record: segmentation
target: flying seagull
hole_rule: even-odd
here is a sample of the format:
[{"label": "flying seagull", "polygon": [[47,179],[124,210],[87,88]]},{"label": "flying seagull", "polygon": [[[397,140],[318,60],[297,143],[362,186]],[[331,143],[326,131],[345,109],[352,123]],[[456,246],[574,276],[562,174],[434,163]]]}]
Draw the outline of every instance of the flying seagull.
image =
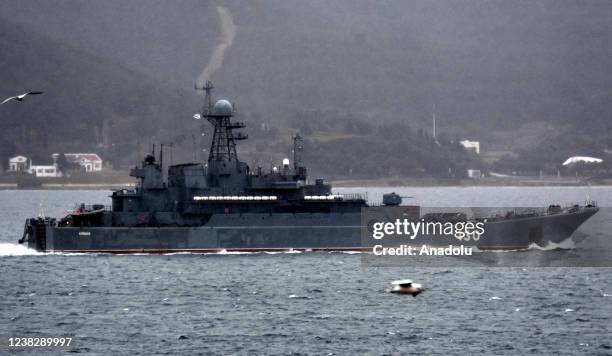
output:
[{"label": "flying seagull", "polygon": [[43,92],[28,92],[23,94],[11,97],[8,98],[3,101],[0,105],[4,104],[12,100],[22,101],[27,95],[37,95],[45,93]]}]

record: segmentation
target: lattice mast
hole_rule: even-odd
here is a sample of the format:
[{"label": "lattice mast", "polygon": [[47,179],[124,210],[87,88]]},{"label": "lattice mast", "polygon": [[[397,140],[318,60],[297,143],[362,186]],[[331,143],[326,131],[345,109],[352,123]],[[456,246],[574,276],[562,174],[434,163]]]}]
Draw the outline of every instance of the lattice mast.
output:
[{"label": "lattice mast", "polygon": [[208,158],[208,162],[215,161],[237,161],[236,140],[242,140],[248,137],[239,132],[235,133],[233,130],[246,127],[243,122],[232,122],[231,117],[235,114],[232,106],[227,100],[219,100],[212,106],[212,91],[213,87],[212,82],[207,81],[205,86],[201,89],[205,91],[204,106],[202,112],[202,116],[206,118],[213,126],[214,130]]},{"label": "lattice mast", "polygon": [[293,152],[294,170],[298,172],[299,168],[303,166],[302,159],[303,145],[303,141],[302,137],[298,134],[297,134],[293,136]]}]

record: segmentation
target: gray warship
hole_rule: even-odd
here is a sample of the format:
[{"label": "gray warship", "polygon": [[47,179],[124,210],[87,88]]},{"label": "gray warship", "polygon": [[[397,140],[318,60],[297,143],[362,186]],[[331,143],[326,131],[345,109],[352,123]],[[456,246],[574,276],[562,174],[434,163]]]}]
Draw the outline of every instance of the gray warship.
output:
[{"label": "gray warship", "polygon": [[[337,194],[322,178],[309,183],[306,168],[302,162],[303,140],[297,133],[293,138],[293,164],[286,159],[281,166],[264,172],[260,167],[254,170],[238,159],[236,144],[248,136],[237,130],[245,128],[245,123],[232,120],[235,112],[231,103],[222,99],[212,104],[212,84],[207,82],[205,88],[205,103],[201,114],[214,128],[207,163],[200,162],[171,165],[165,169],[163,162],[163,146],[147,155],[139,166],[132,169],[130,175],[138,180],[135,188],[112,191],[112,206],[79,204],[69,215],[58,219],[43,216],[26,219],[23,235],[19,241],[38,251],[81,253],[148,253],[303,250],[310,251],[348,251],[371,250],[362,241],[362,210],[370,207],[365,196],[358,194]],[[593,205],[548,209],[532,216],[515,215],[492,219],[488,223],[495,236],[472,243],[483,249],[515,249],[526,248],[533,243],[543,244],[564,241],[585,221],[599,209]],[[394,193],[383,195],[382,206],[395,207],[402,206],[402,197]],[[410,206],[411,212],[419,208]],[[445,214],[444,219],[454,218]]]}]

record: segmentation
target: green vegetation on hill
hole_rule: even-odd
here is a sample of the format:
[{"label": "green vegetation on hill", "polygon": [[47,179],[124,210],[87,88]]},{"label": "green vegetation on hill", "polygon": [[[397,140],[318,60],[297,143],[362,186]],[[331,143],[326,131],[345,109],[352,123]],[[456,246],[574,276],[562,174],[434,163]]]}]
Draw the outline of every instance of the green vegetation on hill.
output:
[{"label": "green vegetation on hill", "polygon": [[[604,2],[577,3],[570,1],[508,2],[398,1],[312,1],[258,0],[225,3],[238,30],[232,45],[226,49],[222,67],[212,75],[217,95],[237,102],[240,119],[245,121],[250,139],[239,145],[241,157],[252,164],[267,167],[290,154],[290,135],[299,131],[306,139],[305,160],[313,173],[340,178],[371,178],[390,175],[422,177],[460,177],[466,168],[491,168],[456,144],[459,139],[481,140],[483,151],[512,153],[491,167],[501,172],[554,172],[569,155],[599,155],[611,145],[608,126],[612,113],[610,75],[612,60],[607,42],[612,34],[612,4]],[[7,157],[19,153],[44,163],[52,152],[95,151],[119,169],[132,165],[155,143],[164,142],[168,148],[166,163],[205,158],[202,148],[211,136],[200,137],[201,127],[191,116],[201,107],[201,98],[190,91],[194,81],[206,65],[219,34],[217,3],[187,0],[179,2],[153,2],[146,0],[95,2],[41,2],[24,0],[5,3],[0,11],[0,95],[8,96],[28,90],[44,90],[46,95],[0,107],[0,164],[5,166]],[[438,119],[439,146],[428,135],[434,103]]]},{"label": "green vegetation on hill", "polygon": [[13,23],[2,21],[0,25],[0,67],[3,68],[0,95],[6,97],[31,90],[43,90],[45,95],[27,98],[22,103],[10,102],[0,107],[0,160],[5,166],[9,156],[22,154],[42,163],[49,161],[52,152],[97,152],[104,158],[119,166],[136,161],[135,153],[139,141],[144,148],[156,136],[160,140],[177,130],[176,120],[182,117],[190,119],[198,99],[193,95],[187,95],[139,73],[107,60],[92,56],[66,45],[34,33]]},{"label": "green vegetation on hill", "polygon": [[241,118],[249,125],[246,130],[252,139],[244,145],[239,145],[239,154],[248,161],[266,168],[270,165],[278,165],[284,157],[291,157],[291,144],[290,137],[292,133],[300,133],[304,138],[304,160],[311,172],[315,175],[338,179],[358,179],[379,178],[392,176],[449,178],[454,179],[464,178],[467,169],[479,169],[485,166],[477,154],[465,150],[456,140],[452,141],[444,135],[438,137],[437,143],[430,135],[422,130],[415,130],[405,123],[379,124],[367,117],[356,115],[348,115],[332,111],[311,111],[294,114],[284,126],[270,126],[261,115],[245,115]]}]

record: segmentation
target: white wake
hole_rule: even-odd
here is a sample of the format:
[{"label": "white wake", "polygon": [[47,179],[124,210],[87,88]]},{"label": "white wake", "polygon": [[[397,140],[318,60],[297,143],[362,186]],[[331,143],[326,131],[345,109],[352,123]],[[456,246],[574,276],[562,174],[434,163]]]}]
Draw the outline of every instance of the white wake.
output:
[{"label": "white wake", "polygon": [[16,256],[39,255],[44,255],[44,253],[39,252],[29,248],[24,245],[11,243],[0,243],[0,257],[9,256]]},{"label": "white wake", "polygon": [[567,238],[559,243],[555,243],[549,241],[547,245],[542,247],[534,243],[533,243],[529,245],[528,249],[536,249],[545,251],[549,250],[566,249],[571,249],[575,248],[575,244],[573,240],[571,238]]}]

